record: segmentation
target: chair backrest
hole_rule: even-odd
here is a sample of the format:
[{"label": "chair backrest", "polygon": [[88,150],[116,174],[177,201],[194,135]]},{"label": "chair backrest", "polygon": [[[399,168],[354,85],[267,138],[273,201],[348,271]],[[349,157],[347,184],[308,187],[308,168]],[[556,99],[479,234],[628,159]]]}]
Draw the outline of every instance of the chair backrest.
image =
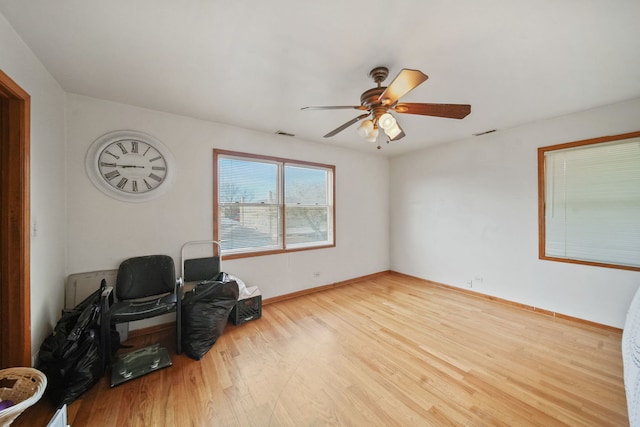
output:
[{"label": "chair backrest", "polygon": [[174,292],[176,283],[175,266],[173,259],[169,256],[165,255],[150,255],[148,256],[136,257],[127,259],[120,264],[118,271],[116,282],[116,295],[119,300],[123,300],[141,298],[170,292]]},{"label": "chair backrest", "polygon": [[220,258],[216,256],[214,257],[210,257],[190,259],[184,261],[184,281],[189,282],[209,280],[212,280],[216,278],[220,272]]}]

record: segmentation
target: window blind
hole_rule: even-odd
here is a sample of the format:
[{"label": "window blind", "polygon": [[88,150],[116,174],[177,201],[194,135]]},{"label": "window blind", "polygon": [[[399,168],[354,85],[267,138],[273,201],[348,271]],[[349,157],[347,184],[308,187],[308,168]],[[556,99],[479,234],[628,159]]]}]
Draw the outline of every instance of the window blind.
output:
[{"label": "window blind", "polygon": [[270,254],[280,252],[335,246],[335,225],[334,166],[244,153],[214,150],[215,173],[214,226],[214,240],[220,240],[223,255],[236,257],[266,253]]},{"label": "window blind", "polygon": [[575,147],[545,152],[545,256],[634,267],[640,267],[640,137],[627,140]]}]

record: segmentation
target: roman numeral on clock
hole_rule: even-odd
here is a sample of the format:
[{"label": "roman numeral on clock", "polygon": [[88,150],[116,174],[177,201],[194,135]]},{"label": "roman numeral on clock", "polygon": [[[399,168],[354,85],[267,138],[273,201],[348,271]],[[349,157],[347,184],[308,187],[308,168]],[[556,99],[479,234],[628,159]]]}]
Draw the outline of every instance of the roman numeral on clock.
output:
[{"label": "roman numeral on clock", "polygon": [[119,159],[120,157],[114,154],[108,150],[106,150],[103,152],[107,155],[109,155],[115,158],[115,159]]},{"label": "roman numeral on clock", "polygon": [[133,153],[137,154],[138,152],[138,145],[139,145],[138,141],[134,141],[136,140],[132,141],[131,142],[131,153]]},{"label": "roman numeral on clock", "polygon": [[109,180],[111,180],[119,176],[120,176],[120,172],[118,170],[114,170],[114,171],[109,172],[103,176]]},{"label": "roman numeral on clock", "polygon": [[127,154],[128,152],[124,146],[123,143],[119,142],[116,145],[119,147],[122,152],[122,154]]},{"label": "roman numeral on clock", "polygon": [[128,179],[124,177],[122,177],[122,178],[117,185],[117,186],[119,189],[123,189],[128,181]]},{"label": "roman numeral on clock", "polygon": [[138,184],[136,180],[133,180],[132,183],[132,191],[134,192],[138,192]]}]

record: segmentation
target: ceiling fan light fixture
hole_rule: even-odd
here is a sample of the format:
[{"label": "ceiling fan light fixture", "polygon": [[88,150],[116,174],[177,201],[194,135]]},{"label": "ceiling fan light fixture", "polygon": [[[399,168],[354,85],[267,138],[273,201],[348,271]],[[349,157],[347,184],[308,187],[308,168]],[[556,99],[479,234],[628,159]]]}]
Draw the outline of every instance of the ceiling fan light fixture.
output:
[{"label": "ceiling fan light fixture", "polygon": [[388,128],[384,128],[384,131],[390,139],[390,140],[394,140],[396,137],[402,133],[402,131],[398,125],[394,120],[394,125]]},{"label": "ceiling fan light fixture", "polygon": [[400,135],[402,131],[398,124],[396,119],[390,113],[386,112],[379,117],[378,122],[378,126],[383,129],[385,133],[389,138],[391,140],[393,140]]},{"label": "ceiling fan light fixture", "polygon": [[400,132],[395,136],[392,138],[390,138],[390,141],[397,141],[406,136],[406,135],[402,129],[403,128],[399,128]]},{"label": "ceiling fan light fixture", "polygon": [[396,120],[390,113],[386,112],[387,113],[382,114],[378,120],[378,126],[385,130],[393,128],[395,125],[397,128],[397,124]]},{"label": "ceiling fan light fixture", "polygon": [[374,142],[376,141],[379,134],[379,130],[377,128],[373,128],[369,134],[367,135],[366,140],[369,142]]},{"label": "ceiling fan light fixture", "polygon": [[359,135],[364,138],[367,138],[374,128],[372,120],[364,120],[360,125],[357,130]]}]

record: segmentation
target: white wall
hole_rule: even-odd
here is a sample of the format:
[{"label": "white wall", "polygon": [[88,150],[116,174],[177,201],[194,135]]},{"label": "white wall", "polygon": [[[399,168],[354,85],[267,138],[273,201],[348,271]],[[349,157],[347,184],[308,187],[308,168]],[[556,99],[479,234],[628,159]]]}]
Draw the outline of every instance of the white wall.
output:
[{"label": "white wall", "polygon": [[[266,298],[388,270],[389,266],[388,160],[374,152],[369,154],[306,142],[294,138],[272,135],[75,95],[68,95],[67,114],[67,206],[68,252],[67,273],[73,273],[114,268],[125,258],[155,253],[171,254],[179,270],[181,245],[187,241],[212,239],[213,235],[212,211],[213,167],[213,148],[218,148],[336,165],[337,246],[333,248],[223,261],[223,270],[242,278],[248,286],[257,285]],[[164,143],[172,152],[177,162],[178,175],[172,189],[160,198],[143,203],[128,203],[112,199],[95,188],[87,176],[84,164],[86,151],[95,139],[108,132],[123,129],[138,130],[152,135]],[[320,278],[314,278],[313,272],[320,272]]]},{"label": "white wall", "polygon": [[621,328],[633,294],[640,284],[640,273],[636,272],[538,260],[537,177],[537,147],[640,130],[640,98],[628,102],[565,116],[427,149],[422,152],[391,159],[391,269],[399,272],[457,287],[468,288],[467,282],[472,280],[472,290],[559,313]]},{"label": "white wall", "polygon": [[32,353],[36,355],[42,341],[51,331],[59,317],[63,302],[63,290],[65,266],[65,245],[66,241],[64,177],[65,152],[64,147],[64,92],[15,32],[0,13],[0,68],[31,96],[31,191],[31,215],[38,232],[31,237],[31,330]]}]

